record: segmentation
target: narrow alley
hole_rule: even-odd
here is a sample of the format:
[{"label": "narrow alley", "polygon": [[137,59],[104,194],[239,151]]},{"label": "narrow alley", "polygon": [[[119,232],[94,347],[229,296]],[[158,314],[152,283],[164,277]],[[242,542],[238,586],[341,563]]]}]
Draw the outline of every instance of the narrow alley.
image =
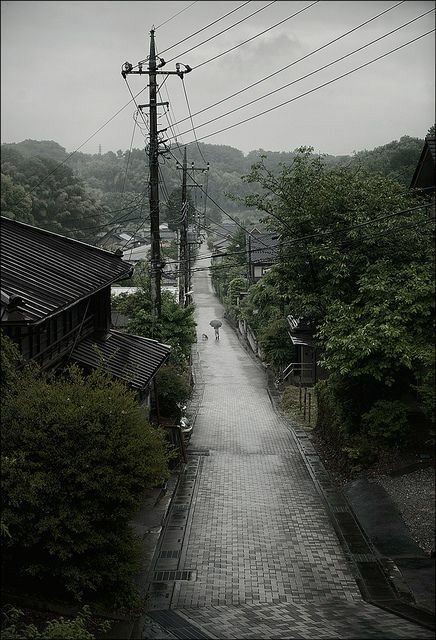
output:
[{"label": "narrow alley", "polygon": [[[243,348],[231,327],[223,320],[219,341],[215,340],[210,320],[223,317],[224,309],[213,294],[206,261],[200,261],[194,274],[194,296],[197,325],[197,395],[201,393],[185,479],[179,485],[163,536],[158,559],[154,568],[155,581],[150,587],[150,618],[168,634],[150,636],[144,627],[142,637],[197,638],[432,638],[432,632],[372,605],[363,600],[350,564],[334,529],[322,499],[309,473],[291,430],[274,409],[268,396],[264,371]],[[202,340],[202,333],[208,334],[209,340]]]}]

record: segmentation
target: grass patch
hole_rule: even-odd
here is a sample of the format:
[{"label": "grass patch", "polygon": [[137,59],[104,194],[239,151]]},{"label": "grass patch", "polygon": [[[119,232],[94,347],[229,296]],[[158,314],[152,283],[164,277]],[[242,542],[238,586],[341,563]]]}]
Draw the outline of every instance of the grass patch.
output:
[{"label": "grass patch", "polygon": [[[294,385],[289,385],[283,391],[281,399],[281,407],[289,418],[305,430],[311,431],[316,423],[317,415],[317,402],[314,388],[306,388],[306,409],[304,412],[304,401],[305,391],[302,387],[300,396],[300,388]],[[309,402],[310,404],[310,420],[309,417]]]}]

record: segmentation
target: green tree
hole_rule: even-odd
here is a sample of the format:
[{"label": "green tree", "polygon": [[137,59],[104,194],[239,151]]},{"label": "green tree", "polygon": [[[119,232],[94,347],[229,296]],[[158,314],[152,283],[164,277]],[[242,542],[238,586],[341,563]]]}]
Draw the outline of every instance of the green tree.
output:
[{"label": "green tree", "polygon": [[424,144],[424,140],[419,138],[415,138],[408,136],[403,136],[397,141],[393,141],[383,146],[377,147],[372,150],[365,150],[357,152],[352,160],[352,165],[361,166],[368,171],[374,172],[396,180],[408,188],[412,178]]},{"label": "green tree", "polygon": [[5,542],[2,558],[4,580],[25,590],[36,588],[48,594],[64,595],[80,600],[86,596],[119,604],[132,593],[132,578],[137,568],[137,542],[128,524],[139,506],[145,489],[161,483],[168,475],[168,452],[163,432],[149,425],[133,394],[124,386],[98,371],[85,378],[76,367],[70,367],[63,376],[51,379],[25,371],[4,396],[2,404],[2,453],[3,518],[9,534]]},{"label": "green tree", "polygon": [[[356,402],[347,406],[351,430],[360,428],[362,415],[370,411],[372,401],[401,399],[420,386],[425,397],[429,388],[427,373],[432,351],[432,271],[433,249],[427,208],[428,200],[415,198],[399,182],[362,169],[328,166],[321,157],[313,157],[311,149],[302,148],[291,165],[283,165],[280,174],[274,175],[261,159],[244,180],[260,185],[262,192],[245,197],[244,203],[265,212],[265,223],[281,237],[279,263],[251,290],[244,303],[244,312],[251,323],[256,323],[253,311],[257,308],[257,330],[261,330],[266,318],[285,317],[288,313],[311,320],[317,330],[318,345],[322,349],[324,366],[335,376],[338,399]],[[348,380],[348,395],[339,393],[338,376]]]},{"label": "green tree", "polygon": [[2,200],[2,215],[21,221],[30,223],[53,232],[60,233],[80,240],[91,241],[95,238],[103,223],[107,221],[108,213],[96,200],[70,168],[50,158],[39,156],[25,157],[17,150],[17,146],[2,145],[2,187],[6,188]]},{"label": "green tree", "polygon": [[195,306],[181,307],[170,292],[163,290],[161,296],[162,301],[160,318],[156,317],[152,311],[148,267],[144,266],[143,271],[134,278],[134,285],[139,288],[134,294],[122,294],[113,300],[113,304],[116,309],[131,318],[128,329],[131,333],[155,339],[171,346],[171,352],[170,361],[183,369],[187,366],[192,345],[195,340],[195,329],[196,325],[193,315]]}]

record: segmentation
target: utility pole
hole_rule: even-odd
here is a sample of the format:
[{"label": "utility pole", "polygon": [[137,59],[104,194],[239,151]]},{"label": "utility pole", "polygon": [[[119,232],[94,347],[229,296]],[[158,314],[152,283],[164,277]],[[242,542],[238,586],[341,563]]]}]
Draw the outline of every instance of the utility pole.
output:
[{"label": "utility pole", "polygon": [[158,145],[157,120],[157,102],[156,59],[154,35],[153,29],[150,34],[149,73],[149,114],[150,134],[149,157],[149,196],[150,218],[151,246],[151,298],[154,315],[160,318],[161,306],[161,268],[160,245],[159,216],[159,182]]},{"label": "utility pole", "polygon": [[[191,288],[191,265],[190,244],[188,241],[188,218],[189,204],[187,200],[187,187],[195,188],[200,185],[194,184],[187,185],[187,155],[185,146],[184,151],[183,166],[178,165],[178,169],[182,168],[182,190],[181,207],[180,230],[179,269],[180,276],[179,283],[179,305],[186,306],[189,302],[187,294]],[[209,163],[204,167],[196,167],[191,162],[191,172],[200,171],[204,173],[209,171]]]},{"label": "utility pole", "polygon": [[179,286],[179,304],[184,307],[187,292],[189,291],[188,286],[188,273],[187,260],[188,256],[187,247],[188,208],[187,195],[187,154],[185,146],[182,169],[182,190],[181,207],[180,230],[180,258],[179,269],[180,273]]},{"label": "utility pole", "polygon": [[[159,213],[159,155],[166,152],[159,150],[159,145],[167,141],[159,140],[159,134],[167,130],[157,131],[157,106],[168,106],[169,102],[157,102],[157,75],[178,75],[182,80],[185,73],[191,71],[190,67],[181,63],[176,63],[176,71],[159,71],[167,63],[161,58],[156,56],[154,28],[150,32],[150,44],[149,55],[147,59],[138,63],[134,69],[131,63],[125,62],[122,67],[122,75],[125,80],[128,74],[147,74],[149,78],[149,105],[138,105],[138,110],[149,107],[149,199],[151,243],[151,299],[153,316],[160,317],[161,311],[161,277],[162,265],[160,251]],[[148,69],[143,68],[144,62],[148,62]],[[180,68],[184,66],[184,72]]]}]

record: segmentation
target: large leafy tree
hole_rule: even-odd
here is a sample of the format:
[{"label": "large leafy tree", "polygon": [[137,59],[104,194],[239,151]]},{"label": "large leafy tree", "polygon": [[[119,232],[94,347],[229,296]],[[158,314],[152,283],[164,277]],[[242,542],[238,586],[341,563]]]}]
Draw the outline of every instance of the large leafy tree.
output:
[{"label": "large leafy tree", "polygon": [[321,157],[312,156],[311,149],[302,148],[291,165],[283,165],[280,174],[274,175],[261,159],[244,180],[261,186],[262,191],[244,199],[245,203],[265,212],[265,221],[281,238],[279,262],[247,298],[246,311],[254,301],[265,299],[276,310],[282,305],[283,312],[310,319],[317,328],[324,364],[332,374],[354,378],[356,385],[370,385],[376,399],[417,385],[425,388],[431,352],[432,330],[432,249],[431,222],[425,200],[416,198],[398,182],[360,168],[328,167]]},{"label": "large leafy tree", "polygon": [[1,339],[7,353],[2,354],[2,403],[1,460],[3,497],[2,530],[4,534],[3,577],[7,584],[23,590],[36,588],[48,594],[66,595],[80,601],[84,597],[107,598],[119,604],[132,593],[132,579],[137,567],[137,544],[128,524],[141,502],[144,489],[157,485],[168,476],[168,452],[163,432],[148,424],[145,414],[127,388],[98,371],[85,378],[74,366],[55,379],[46,378],[34,370],[24,369],[17,374],[18,354],[6,338]]},{"label": "large leafy tree", "polygon": [[25,157],[14,147],[7,145],[2,149],[2,186],[6,191],[2,198],[2,214],[17,220],[34,224],[51,231],[64,234],[82,240],[91,241],[108,217],[108,211],[99,205],[94,196],[86,189],[81,181],[70,168],[49,158],[39,156]]}]

